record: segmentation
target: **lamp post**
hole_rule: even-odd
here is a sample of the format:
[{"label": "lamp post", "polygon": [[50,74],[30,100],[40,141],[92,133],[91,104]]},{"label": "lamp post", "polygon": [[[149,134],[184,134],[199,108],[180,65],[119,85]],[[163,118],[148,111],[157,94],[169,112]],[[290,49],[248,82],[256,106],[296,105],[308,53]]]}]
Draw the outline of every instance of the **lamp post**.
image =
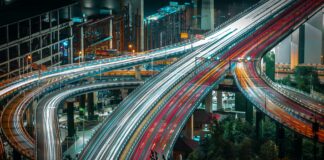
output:
[{"label": "lamp post", "polygon": [[82,55],[82,51],[80,51],[79,54],[79,64],[80,66]]},{"label": "lamp post", "polygon": [[32,57],[33,56],[29,55],[27,57],[27,67],[30,61],[30,67],[29,65],[30,69],[30,72],[32,72],[32,65],[31,67],[32,61]]}]

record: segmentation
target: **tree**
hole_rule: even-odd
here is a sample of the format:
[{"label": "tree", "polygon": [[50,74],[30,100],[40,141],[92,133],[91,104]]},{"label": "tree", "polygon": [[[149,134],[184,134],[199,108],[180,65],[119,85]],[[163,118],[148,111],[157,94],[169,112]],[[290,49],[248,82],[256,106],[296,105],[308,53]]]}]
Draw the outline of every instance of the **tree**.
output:
[{"label": "tree", "polygon": [[253,159],[254,155],[252,148],[253,148],[253,143],[251,139],[246,137],[245,137],[243,141],[242,142],[239,147],[238,156],[239,160],[249,160]]},{"label": "tree", "polygon": [[198,148],[193,151],[193,152],[189,154],[188,159],[191,160],[196,160],[205,159],[206,156],[204,152],[201,147],[198,147]]},{"label": "tree", "polygon": [[261,145],[260,150],[260,154],[259,154],[262,160],[273,160],[277,158],[278,154],[278,149],[276,145],[272,140],[268,140],[268,141]]},{"label": "tree", "polygon": [[324,85],[321,84],[320,81],[319,77],[317,72],[313,71],[315,72],[312,72],[311,78],[311,82],[314,90],[316,91],[324,94]]},{"label": "tree", "polygon": [[[319,82],[317,73],[315,72],[313,67],[301,66],[297,66],[295,69],[294,78],[295,76],[296,86],[297,88],[306,92],[310,92],[311,86],[311,85],[314,86],[320,86],[320,82]],[[314,87],[316,88],[318,87]]]},{"label": "tree", "polygon": [[263,59],[264,59],[264,60],[266,67],[265,71],[267,76],[273,81],[275,81],[275,54],[272,52],[270,52],[266,54]]},{"label": "tree", "polygon": [[235,119],[235,118],[231,116],[223,120],[222,124],[224,127],[224,138],[229,140],[235,144],[239,144],[244,138],[245,137],[251,137],[252,132],[253,128],[252,127],[248,122],[244,121],[241,119]]},{"label": "tree", "polygon": [[263,128],[266,128],[263,131],[263,142],[265,142],[269,140],[275,141],[273,140],[275,140],[276,126],[275,124],[270,118],[266,117],[263,122]]}]

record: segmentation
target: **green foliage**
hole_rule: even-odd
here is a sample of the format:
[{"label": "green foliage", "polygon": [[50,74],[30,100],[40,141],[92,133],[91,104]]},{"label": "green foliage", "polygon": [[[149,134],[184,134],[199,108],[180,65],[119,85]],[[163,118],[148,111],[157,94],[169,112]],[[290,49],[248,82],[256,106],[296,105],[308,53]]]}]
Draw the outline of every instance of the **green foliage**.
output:
[{"label": "green foliage", "polygon": [[229,117],[222,122],[222,124],[224,127],[224,138],[229,140],[236,144],[241,143],[241,142],[244,138],[245,137],[250,137],[250,136],[252,132],[252,126],[248,123],[240,119],[236,119],[232,117]]},{"label": "green foliage", "polygon": [[278,149],[276,145],[273,141],[270,140],[265,143],[261,145],[260,150],[260,158],[263,160],[273,160],[277,158],[278,153]]},{"label": "green foliage", "polygon": [[296,84],[296,88],[302,90],[309,93],[312,87],[315,91],[322,93],[324,93],[324,85],[321,84],[319,78],[318,74],[313,67],[299,66],[295,68],[295,72],[294,75]]},{"label": "green foliage", "polygon": [[275,137],[276,138],[274,133],[276,133],[276,126],[275,124],[270,118],[266,117],[265,118],[263,122],[263,140],[261,141],[265,142],[271,140],[271,141],[275,141]]},{"label": "green foliage", "polygon": [[267,76],[273,81],[275,80],[275,54],[272,52],[270,52],[266,54],[263,59],[264,59],[264,60],[266,67],[266,71],[265,71]]},{"label": "green foliage", "polygon": [[320,83],[320,80],[318,74],[314,69],[313,67],[303,66],[297,66],[295,69],[294,76],[293,74],[294,80],[292,79],[290,75],[280,80],[277,82],[285,85],[290,86],[303,91],[306,92],[310,93],[311,88],[312,88],[316,91],[324,94],[324,85]]},{"label": "green foliage", "polygon": [[291,75],[287,75],[289,76],[282,78],[284,79],[278,80],[278,83],[289,86],[294,87],[295,85],[292,81]]},{"label": "green foliage", "polygon": [[198,160],[202,159],[206,157],[205,152],[201,149],[203,148],[199,147],[198,148],[193,151],[193,152],[189,154],[188,159],[191,160]]},{"label": "green foliage", "polygon": [[297,88],[306,92],[310,92],[310,87],[311,77],[313,72],[313,68],[311,67],[297,66],[295,69],[294,77],[295,77],[296,86]]},{"label": "green foliage", "polygon": [[254,153],[252,149],[253,147],[253,143],[252,139],[251,139],[247,137],[245,137],[242,142],[239,146],[238,157],[239,160],[248,160],[253,159],[254,155]]},{"label": "green foliage", "polygon": [[252,144],[254,143],[252,139],[247,137],[250,137],[252,133],[253,129],[249,123],[244,121],[240,119],[236,119],[231,116],[222,121],[220,125],[216,120],[211,130],[212,135],[208,141],[193,152],[189,155],[188,159],[192,160],[201,159],[224,160],[233,160],[238,158],[243,160],[247,159],[251,159],[254,155]]},{"label": "green foliage", "polygon": [[[244,121],[240,119],[235,119],[234,116],[230,116],[219,122],[215,121],[212,126],[211,131],[211,135],[208,140],[203,143],[189,155],[187,159],[192,160],[200,160],[204,159],[209,160],[273,160],[277,159],[278,153],[278,146],[274,143],[276,140],[276,122],[266,117],[263,121],[263,138],[258,142],[254,137],[254,128],[249,123]],[[285,129],[285,145],[286,157],[283,159],[295,159],[296,146],[294,146],[295,142],[295,134],[291,130]],[[313,155],[314,143],[308,139],[304,139],[302,158],[305,160],[309,160],[314,159]],[[321,145],[317,144],[317,154],[319,160],[320,155],[323,154],[320,150]]]}]

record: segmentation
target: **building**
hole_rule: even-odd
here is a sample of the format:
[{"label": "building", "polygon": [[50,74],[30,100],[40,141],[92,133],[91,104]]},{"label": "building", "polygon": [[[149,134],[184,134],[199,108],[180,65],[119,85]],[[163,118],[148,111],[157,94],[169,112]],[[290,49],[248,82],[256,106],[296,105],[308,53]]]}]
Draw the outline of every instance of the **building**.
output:
[{"label": "building", "polygon": [[[190,35],[191,30],[190,26],[192,22],[193,13],[191,4],[187,3],[180,5],[176,2],[170,2],[170,5],[162,8],[158,10],[158,12],[145,18],[144,21],[144,46],[145,50],[149,50],[176,43],[180,42],[181,40],[189,38],[189,33]],[[183,33],[188,36],[181,38],[181,33]]]},{"label": "building", "polygon": [[76,3],[72,1],[63,1],[59,3],[52,1],[23,2],[23,1],[16,4],[5,6],[0,9],[0,80],[2,80],[17,76],[31,71],[37,69],[64,64],[71,63],[72,59],[72,27],[73,23],[71,19],[72,8]]}]

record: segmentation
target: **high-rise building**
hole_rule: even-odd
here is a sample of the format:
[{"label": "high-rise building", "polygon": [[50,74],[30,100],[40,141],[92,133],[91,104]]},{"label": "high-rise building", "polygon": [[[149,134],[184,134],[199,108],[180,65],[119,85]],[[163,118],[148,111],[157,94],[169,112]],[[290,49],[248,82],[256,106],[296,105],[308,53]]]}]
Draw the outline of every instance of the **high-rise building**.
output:
[{"label": "high-rise building", "polygon": [[61,1],[58,3],[55,1],[37,1],[37,3],[29,2],[22,2],[15,4],[2,7],[0,11],[0,80],[1,80],[17,76],[31,71],[37,69],[64,64],[71,63],[72,59],[72,27],[73,23],[71,19],[72,8],[76,3],[72,1]]},{"label": "high-rise building", "polygon": [[170,5],[162,8],[158,10],[158,12],[145,18],[144,23],[144,46],[145,50],[153,49],[172,44],[177,43],[181,41],[181,33],[185,33],[186,35],[190,35],[191,30],[190,26],[192,22],[192,5],[188,3],[181,5],[175,2],[170,2]]}]

